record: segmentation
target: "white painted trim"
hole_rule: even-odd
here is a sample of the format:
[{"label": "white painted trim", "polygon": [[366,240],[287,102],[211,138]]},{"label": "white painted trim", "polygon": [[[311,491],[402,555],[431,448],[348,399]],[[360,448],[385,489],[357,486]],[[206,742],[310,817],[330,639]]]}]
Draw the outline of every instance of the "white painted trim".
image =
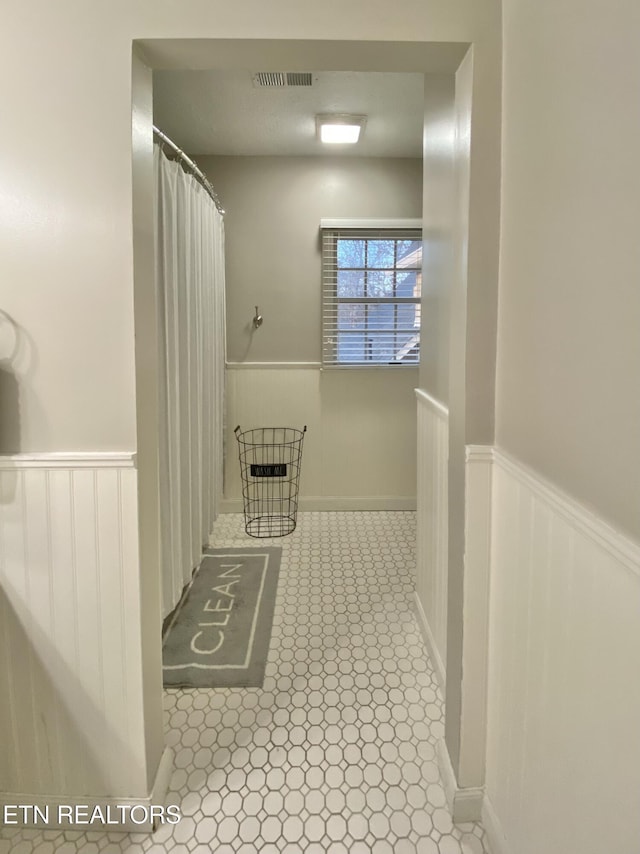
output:
[{"label": "white painted trim", "polygon": [[415,363],[399,364],[352,365],[348,364],[339,364],[316,362],[226,362],[226,369],[231,371],[242,370],[316,370],[320,371],[349,370],[397,370],[418,369],[419,365]]},{"label": "white painted trim", "polygon": [[504,831],[491,802],[486,793],[483,800],[481,815],[482,824],[485,831],[491,854],[512,854]]},{"label": "white painted trim", "polygon": [[455,792],[452,813],[452,818],[455,823],[463,823],[480,821],[481,817],[484,798],[484,787],[470,787],[468,788],[460,788]]},{"label": "white painted trim", "polygon": [[129,451],[115,452],[58,452],[21,454],[0,456],[0,469],[8,470],[23,469],[67,469],[88,468],[92,469],[113,468],[135,468],[137,464],[137,457],[136,452]]},{"label": "white painted trim", "polygon": [[[312,496],[299,499],[299,512],[306,512],[323,511],[327,512],[346,511],[416,511],[416,498],[412,496],[382,496],[378,497],[358,496]],[[221,501],[220,513],[243,513],[243,499],[232,499],[226,498]]]},{"label": "white painted trim", "polygon": [[398,218],[394,219],[376,218],[366,219],[368,218],[321,218],[320,225],[320,229],[421,229],[423,224],[422,218]]},{"label": "white painted trim", "polygon": [[484,798],[484,789],[480,787],[460,788],[457,783],[444,738],[439,740],[437,747],[437,760],[448,804],[454,823],[461,823],[479,821],[481,816]]},{"label": "white painted trim", "polygon": [[530,468],[496,447],[494,454],[495,463],[529,489],[580,532],[622,564],[635,575],[640,577],[640,544],[609,525],[593,512]]},{"label": "white painted trim", "polygon": [[492,463],[496,460],[495,453],[495,449],[493,446],[485,445],[466,445],[466,462],[488,462]]},{"label": "white painted trim", "polygon": [[171,778],[174,768],[174,752],[171,747],[165,746],[157,770],[151,795],[151,804],[164,804]]},{"label": "white painted trim", "polygon": [[436,750],[437,762],[450,812],[452,809],[454,794],[457,788],[457,783],[444,738],[440,738],[437,743]]},{"label": "white painted trim", "polygon": [[446,642],[448,567],[448,439],[449,432],[448,412],[445,406],[422,389],[415,388],[417,418],[417,484],[416,589],[424,615],[423,634],[427,635],[425,643],[437,651],[432,656],[441,687],[444,693],[446,673]]},{"label": "white painted trim", "polygon": [[414,391],[418,401],[428,405],[431,409],[435,410],[438,414],[442,415],[448,418],[449,414],[448,408],[442,403],[422,389],[416,388]]},{"label": "white painted trim", "polygon": [[63,806],[79,807],[86,806],[90,809],[99,806],[105,811],[110,807],[113,812],[119,806],[133,807],[138,806],[149,807],[153,805],[164,806],[174,763],[173,750],[169,747],[165,747],[159,764],[151,794],[145,797],[97,797],[78,795],[35,795],[24,793],[0,793],[0,811],[6,806],[26,805],[36,806],[43,811],[48,808],[50,821],[45,825],[40,823],[36,825],[21,822],[3,827],[25,828],[42,830],[93,831],[115,833],[151,833],[154,829],[151,822],[140,824],[129,821],[114,826],[62,823],[50,819],[57,814],[58,807]]},{"label": "white painted trim", "polygon": [[434,667],[440,689],[444,696],[446,685],[446,671],[440,655],[436,645],[434,637],[429,624],[417,591],[414,591],[414,600],[419,627],[428,652],[429,657]]},{"label": "white painted trim", "polygon": [[293,362],[226,362],[226,368],[229,370],[301,370],[306,369],[319,370],[323,367],[321,362]]},{"label": "white painted trim", "polygon": [[485,785],[486,759],[488,670],[489,600],[491,556],[493,446],[466,446],[465,538],[463,616],[463,641],[460,746],[457,768],[457,778],[464,788]]},{"label": "white painted trim", "polygon": [[387,370],[404,372],[412,369],[417,371],[420,365],[416,362],[412,362],[376,363],[368,365],[360,363],[335,363],[327,362],[322,364],[322,372],[331,373],[335,371],[389,371]]}]

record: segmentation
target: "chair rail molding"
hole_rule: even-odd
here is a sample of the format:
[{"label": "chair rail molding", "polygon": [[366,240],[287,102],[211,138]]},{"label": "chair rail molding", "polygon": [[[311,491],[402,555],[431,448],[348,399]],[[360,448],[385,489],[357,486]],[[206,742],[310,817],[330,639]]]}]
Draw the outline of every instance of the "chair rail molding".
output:
[{"label": "chair rail molding", "polygon": [[67,469],[90,468],[96,469],[107,468],[137,468],[137,456],[135,451],[82,451],[80,452],[65,452],[31,453],[8,455],[0,455],[0,469],[23,469],[30,468],[53,469]]}]

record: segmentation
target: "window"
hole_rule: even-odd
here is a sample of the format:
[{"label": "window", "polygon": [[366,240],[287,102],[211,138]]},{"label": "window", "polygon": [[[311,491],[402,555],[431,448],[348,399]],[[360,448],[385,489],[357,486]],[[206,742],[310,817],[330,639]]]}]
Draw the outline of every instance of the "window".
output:
[{"label": "window", "polygon": [[323,365],[335,366],[416,365],[419,360],[420,338],[420,305],[422,269],[422,236],[420,220],[377,221],[321,220],[323,279]]}]

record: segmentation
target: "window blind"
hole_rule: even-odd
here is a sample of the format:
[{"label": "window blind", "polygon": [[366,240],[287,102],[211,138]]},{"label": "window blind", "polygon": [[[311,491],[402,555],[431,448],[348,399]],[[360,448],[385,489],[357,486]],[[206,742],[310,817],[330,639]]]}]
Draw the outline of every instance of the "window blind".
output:
[{"label": "window blind", "polygon": [[420,305],[422,270],[422,231],[413,221],[394,221],[393,226],[377,222],[371,227],[366,222],[343,225],[323,222],[321,226],[322,243],[323,365],[330,366],[416,365],[419,361],[420,339]]}]

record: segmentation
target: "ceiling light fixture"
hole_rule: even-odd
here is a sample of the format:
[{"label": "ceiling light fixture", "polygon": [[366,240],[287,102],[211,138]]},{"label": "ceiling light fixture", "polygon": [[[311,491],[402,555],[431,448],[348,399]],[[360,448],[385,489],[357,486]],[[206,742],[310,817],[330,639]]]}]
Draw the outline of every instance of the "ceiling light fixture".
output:
[{"label": "ceiling light fixture", "polygon": [[353,115],[342,114],[338,115],[316,115],[317,134],[321,142],[331,144],[353,144],[359,141],[366,122],[366,116],[360,115]]}]

